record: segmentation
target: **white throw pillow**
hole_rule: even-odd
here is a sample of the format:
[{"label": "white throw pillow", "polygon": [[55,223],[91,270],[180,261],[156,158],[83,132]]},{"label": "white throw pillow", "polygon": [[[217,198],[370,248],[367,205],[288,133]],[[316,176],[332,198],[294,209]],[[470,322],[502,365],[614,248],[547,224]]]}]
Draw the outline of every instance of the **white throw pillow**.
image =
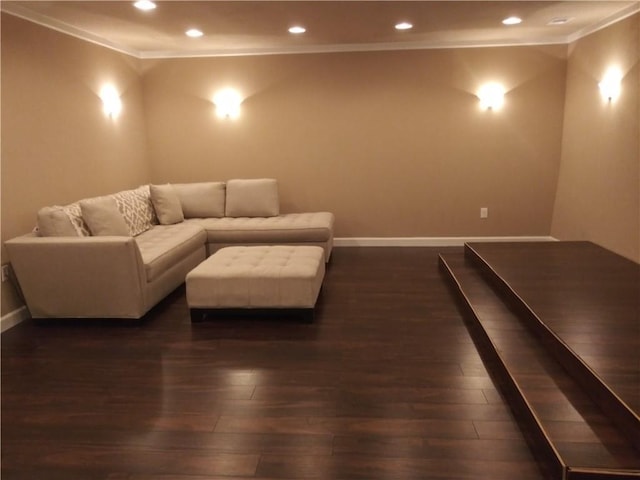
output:
[{"label": "white throw pillow", "polygon": [[80,206],[83,218],[90,231],[93,236],[130,236],[130,232],[128,226],[119,210],[114,198],[110,197],[98,197],[90,200],[84,200],[80,202]]},{"label": "white throw pillow", "polygon": [[180,223],[184,220],[183,212],[180,200],[172,185],[168,184],[164,185],[150,185],[150,195],[159,223],[165,225]]},{"label": "white throw pillow", "polygon": [[47,237],[52,236],[80,236],[72,223],[68,215],[65,211],[64,207],[60,206],[53,206],[51,207],[44,207],[39,210],[37,214],[37,231],[39,236]]},{"label": "white throw pillow", "polygon": [[239,179],[229,180],[226,185],[226,216],[233,217],[271,217],[279,215],[279,203],[277,179]]}]

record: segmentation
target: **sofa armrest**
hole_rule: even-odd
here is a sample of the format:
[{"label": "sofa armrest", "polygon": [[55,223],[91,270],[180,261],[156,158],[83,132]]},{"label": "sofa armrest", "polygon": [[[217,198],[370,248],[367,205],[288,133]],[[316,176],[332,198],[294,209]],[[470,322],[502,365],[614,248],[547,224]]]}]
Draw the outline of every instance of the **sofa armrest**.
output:
[{"label": "sofa armrest", "polygon": [[12,266],[30,312],[33,318],[83,318],[88,317],[139,318],[146,312],[144,267],[136,242],[132,237],[39,237],[32,235],[26,235],[5,242]]}]

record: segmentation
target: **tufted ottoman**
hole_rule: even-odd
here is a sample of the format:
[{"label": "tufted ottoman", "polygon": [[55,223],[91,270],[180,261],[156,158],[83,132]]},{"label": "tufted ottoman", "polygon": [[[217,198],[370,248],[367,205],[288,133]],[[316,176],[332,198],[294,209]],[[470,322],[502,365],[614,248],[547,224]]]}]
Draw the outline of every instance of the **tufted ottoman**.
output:
[{"label": "tufted ottoman", "polygon": [[325,270],[324,250],[317,246],[250,246],[248,247],[227,247],[219,250],[187,274],[186,279],[186,289],[187,301],[193,323],[202,320],[207,313],[216,313],[252,309],[261,311],[275,309],[283,309],[303,314],[306,321],[312,321],[314,307],[321,288]]}]

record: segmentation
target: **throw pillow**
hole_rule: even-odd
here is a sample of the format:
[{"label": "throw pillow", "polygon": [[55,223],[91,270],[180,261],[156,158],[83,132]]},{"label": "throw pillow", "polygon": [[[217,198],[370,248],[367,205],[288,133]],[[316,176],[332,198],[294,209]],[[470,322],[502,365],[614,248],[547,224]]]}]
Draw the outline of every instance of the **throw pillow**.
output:
[{"label": "throw pillow", "polygon": [[270,217],[279,215],[279,203],[277,179],[236,179],[228,181],[226,187],[226,216],[233,217]]},{"label": "throw pillow", "polygon": [[179,198],[185,218],[200,218],[225,217],[225,186],[223,182],[204,182],[201,183],[173,184],[173,187]]},{"label": "throw pillow", "polygon": [[64,213],[68,216],[69,220],[72,224],[78,235],[79,236],[90,236],[91,234],[82,216],[81,208],[79,202],[75,202],[65,206],[63,208]]},{"label": "throw pillow", "polygon": [[83,218],[93,236],[130,236],[129,229],[114,199],[110,197],[99,197],[89,200],[84,200],[80,202],[80,206]]},{"label": "throw pillow", "polygon": [[167,184],[165,185],[150,185],[150,195],[159,223],[165,225],[180,223],[184,220],[183,212],[180,200],[174,190],[172,185]]},{"label": "throw pillow", "polygon": [[153,205],[150,196],[150,190],[148,185],[144,185],[135,189],[123,191],[110,195],[115,199],[119,209],[128,225],[131,235],[136,236],[150,229],[154,225],[158,223]]},{"label": "throw pillow", "polygon": [[37,231],[39,236],[47,237],[50,236],[80,236],[69,218],[63,207],[59,206],[53,206],[51,207],[44,207],[39,210],[37,214]]}]

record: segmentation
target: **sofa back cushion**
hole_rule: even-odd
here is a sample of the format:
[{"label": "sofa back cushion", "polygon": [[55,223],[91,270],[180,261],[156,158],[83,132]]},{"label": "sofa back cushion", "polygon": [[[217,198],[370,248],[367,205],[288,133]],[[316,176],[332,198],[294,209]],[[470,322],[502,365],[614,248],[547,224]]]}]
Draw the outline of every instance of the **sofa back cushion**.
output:
[{"label": "sofa back cushion", "polygon": [[185,218],[219,218],[225,216],[225,186],[224,182],[203,182],[199,183],[172,184],[173,188],[181,202],[182,210]]},{"label": "sofa back cushion", "polygon": [[226,185],[226,216],[233,217],[271,217],[279,215],[279,201],[277,179],[239,179],[229,180]]}]

